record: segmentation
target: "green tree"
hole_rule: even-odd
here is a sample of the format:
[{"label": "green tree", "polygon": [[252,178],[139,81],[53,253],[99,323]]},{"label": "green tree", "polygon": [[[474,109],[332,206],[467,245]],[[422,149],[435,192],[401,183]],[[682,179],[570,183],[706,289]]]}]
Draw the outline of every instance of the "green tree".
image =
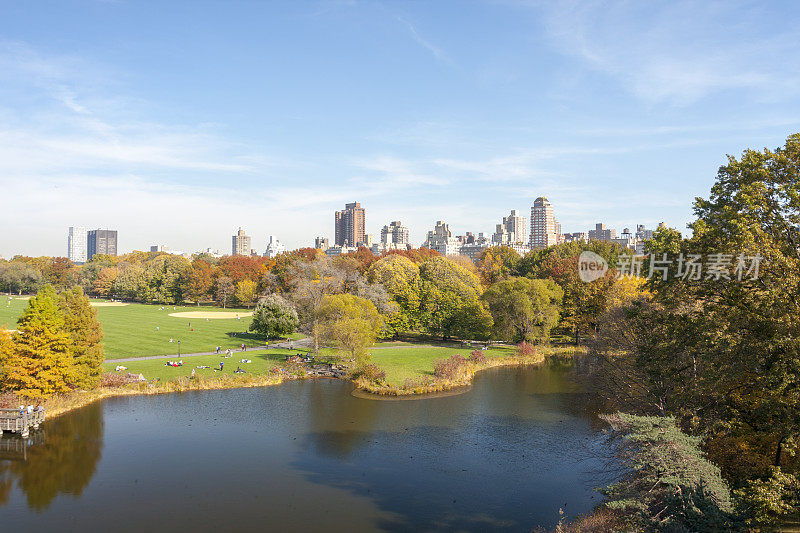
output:
[{"label": "green tree", "polygon": [[420,264],[421,292],[420,319],[425,329],[431,333],[442,335],[445,339],[455,335],[460,338],[479,339],[485,338],[492,324],[491,317],[480,298],[481,284],[477,275],[463,267],[443,257],[434,257]]},{"label": "green tree", "polygon": [[256,306],[253,315],[251,324],[249,330],[257,333],[268,338],[276,338],[289,336],[297,329],[299,322],[297,313],[292,304],[278,294],[272,294],[261,299]]},{"label": "green tree", "polygon": [[42,279],[42,275],[40,271],[33,267],[25,263],[16,261],[0,263],[0,290],[21,294],[33,292],[40,286]]},{"label": "green tree", "polygon": [[45,285],[38,294],[30,299],[28,306],[19,319],[17,327],[18,332],[14,336],[14,346],[2,364],[4,368],[4,387],[28,398],[46,398],[55,393],[70,391],[69,382],[73,371],[72,356],[69,349],[70,335],[65,329],[63,313],[59,307],[57,293],[51,285]]},{"label": "green tree", "polygon": [[146,282],[144,268],[139,264],[128,264],[123,267],[113,282],[113,294],[118,297],[134,300],[139,300],[143,299],[146,287]]},{"label": "green tree", "polygon": [[733,510],[729,489],[718,468],[706,459],[699,447],[701,439],[689,436],[678,429],[674,418],[644,417],[619,413],[602,416],[623,441],[616,446],[626,472],[620,480],[601,491],[608,499],[605,506],[620,513],[626,519],[632,531],[730,531],[734,529]]},{"label": "green tree", "polygon": [[773,527],[783,522],[789,523],[792,518],[797,518],[800,511],[800,480],[795,476],[782,472],[780,467],[773,466],[770,470],[770,474],[767,478],[751,480],[741,489],[736,491],[736,495],[740,498],[744,505],[743,511],[747,514],[750,525]]},{"label": "green tree", "polygon": [[64,315],[64,325],[71,338],[69,349],[71,353],[73,366],[68,385],[72,388],[88,389],[95,388],[99,383],[102,370],[102,364],[105,360],[102,342],[103,338],[103,333],[101,325],[97,318],[97,311],[92,307],[88,298],[79,286],[72,289],[62,292],[59,299],[59,305]]},{"label": "green tree", "polygon": [[377,284],[383,287],[398,305],[397,312],[388,316],[387,321],[394,332],[403,332],[417,330],[420,326],[420,308],[422,288],[422,282],[418,265],[406,257],[398,254],[390,254],[371,264],[367,272],[367,280],[373,285]]},{"label": "green tree", "polygon": [[380,333],[383,321],[374,305],[368,300],[349,294],[325,295],[318,311],[320,338],[325,342],[335,346],[348,355],[351,360],[355,361],[357,367],[362,367],[369,362],[369,355],[366,349],[374,343]]},{"label": "green tree", "polygon": [[554,281],[523,278],[516,277],[500,281],[487,289],[481,298],[487,303],[494,322],[494,332],[498,339],[514,342],[546,342],[553,327],[558,323],[559,309],[563,296],[563,291]]},{"label": "green tree", "polygon": [[161,254],[145,262],[142,298],[146,301],[151,302],[173,304],[181,303],[183,299],[181,280],[185,277],[185,273],[190,267],[189,261],[183,257],[169,254]]}]

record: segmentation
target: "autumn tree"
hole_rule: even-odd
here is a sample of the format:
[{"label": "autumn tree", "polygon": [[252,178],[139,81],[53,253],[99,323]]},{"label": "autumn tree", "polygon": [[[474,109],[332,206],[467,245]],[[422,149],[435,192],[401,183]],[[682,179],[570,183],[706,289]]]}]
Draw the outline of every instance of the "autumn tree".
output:
[{"label": "autumn tree", "polygon": [[80,287],[75,287],[61,293],[59,299],[59,306],[64,316],[64,326],[70,337],[69,349],[72,359],[72,369],[69,381],[70,388],[90,389],[98,386],[103,364],[105,358],[102,344],[103,334],[101,325],[97,318],[97,310],[92,307],[88,298]]},{"label": "autumn tree", "polygon": [[201,300],[209,295],[213,286],[213,277],[214,273],[212,265],[204,259],[197,258],[191,263],[191,267],[185,270],[183,274],[182,285],[184,294],[199,306]]},{"label": "autumn tree", "polygon": [[477,262],[477,270],[484,284],[488,286],[516,274],[516,267],[521,258],[519,254],[512,248],[505,246],[494,246],[485,249],[481,254]]},{"label": "autumn tree", "polygon": [[289,336],[297,329],[299,322],[297,313],[291,303],[279,295],[275,294],[271,294],[261,299],[254,310],[251,324],[249,330],[265,337],[270,338],[276,338]]},{"label": "autumn tree", "polygon": [[[694,207],[696,219],[691,225],[692,237],[682,238],[674,231],[658,230],[647,248],[658,258],[673,253],[666,280],[659,274],[648,282],[649,299],[638,298],[620,308],[617,318],[599,331],[615,329],[621,335],[605,335],[605,346],[598,354],[601,375],[614,377],[604,389],[636,386],[639,409],[655,409],[676,417],[683,428],[692,435],[705,437],[703,448],[728,478],[738,485],[769,477],[772,468],[779,467],[784,474],[796,475],[800,469],[797,446],[800,441],[800,343],[800,251],[800,134],[795,134],[780,149],[747,150],[739,157],[729,156],[726,164],[720,167],[708,198],[697,198]],[[700,257],[701,276],[686,277],[686,259]],[[758,501],[745,504],[758,509]]]},{"label": "autumn tree", "polygon": [[234,293],[236,301],[241,305],[243,305],[248,308],[252,306],[258,296],[257,291],[257,282],[248,279],[237,282]]},{"label": "autumn tree", "polygon": [[114,295],[114,284],[119,274],[118,268],[110,267],[104,267],[98,274],[93,283],[93,293],[102,297],[109,298]]},{"label": "autumn tree", "polygon": [[318,351],[320,334],[319,325],[320,316],[319,310],[326,296],[342,292],[343,280],[340,271],[333,267],[327,258],[320,258],[310,262],[300,261],[293,264],[289,278],[292,282],[290,296],[294,303],[300,317],[302,327],[312,337],[314,352]]},{"label": "autumn tree", "polygon": [[365,349],[374,343],[380,333],[382,325],[382,320],[376,308],[369,300],[348,294],[325,295],[318,310],[320,338],[325,342],[334,345],[348,355],[351,360],[355,361],[357,367],[362,367],[369,362],[369,355]]},{"label": "autumn tree", "polygon": [[58,289],[62,289],[71,287],[76,283],[78,272],[76,265],[72,261],[65,257],[55,257],[43,272],[46,281]]},{"label": "autumn tree", "polygon": [[234,296],[235,290],[235,285],[232,279],[226,276],[219,276],[216,281],[216,298],[217,304],[221,305],[225,309]]},{"label": "autumn tree", "polygon": [[17,332],[13,337],[14,345],[2,363],[4,370],[4,388],[15,391],[23,397],[44,399],[56,393],[69,391],[73,371],[72,356],[69,345],[71,341],[70,334],[66,331],[64,318],[55,289],[50,285],[45,285],[38,294],[29,300],[29,304],[18,321]]}]

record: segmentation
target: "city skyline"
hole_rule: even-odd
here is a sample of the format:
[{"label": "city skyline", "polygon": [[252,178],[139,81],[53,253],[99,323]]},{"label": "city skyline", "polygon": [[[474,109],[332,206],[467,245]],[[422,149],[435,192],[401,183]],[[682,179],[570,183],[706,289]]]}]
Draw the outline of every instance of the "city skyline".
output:
[{"label": "city skyline", "polygon": [[0,185],[9,199],[0,210],[0,227],[26,230],[0,232],[0,255],[40,255],[63,249],[65,226],[116,227],[125,237],[122,251],[148,248],[168,228],[177,248],[223,247],[233,226],[245,226],[263,248],[262,236],[276,234],[289,249],[311,244],[314,235],[330,235],[330,213],[355,198],[371,207],[366,232],[377,236],[386,222],[401,218],[417,244],[437,220],[446,220],[454,229],[492,231],[501,213],[527,207],[542,194],[558,207],[563,232],[587,231],[600,219],[613,228],[642,222],[652,228],[662,220],[683,231],[692,217],[692,199],[706,195],[721,164],[747,147],[776,147],[800,127],[800,72],[790,67],[800,56],[792,22],[800,10],[796,4],[732,2],[726,9],[700,2],[659,5],[465,2],[454,18],[447,3],[431,5],[348,2],[211,4],[199,10],[179,1],[154,20],[147,5],[134,3],[63,1],[44,9],[24,3],[6,5],[0,27]]},{"label": "city skyline", "polygon": [[[538,225],[551,226],[554,233],[548,246],[569,240],[595,240],[616,241],[624,245],[623,238],[617,239],[616,228],[607,228],[605,223],[595,223],[595,229],[578,232],[562,232],[554,214],[554,208],[545,197],[538,197],[530,208],[532,214],[543,207],[550,218],[550,222],[537,222],[532,215],[530,226],[526,225],[525,218],[518,215],[518,210],[511,208],[509,216],[503,216],[501,223],[495,225],[495,233],[482,231],[464,230],[461,235],[483,237],[482,247],[503,245],[521,249],[518,244],[536,248],[544,247],[540,241],[542,230],[533,230]],[[378,236],[364,233],[365,238],[384,247],[388,244],[416,247],[424,247],[431,243],[431,237],[441,230],[446,233],[444,241],[453,241],[441,246],[441,254],[447,255],[465,243],[460,243],[446,221],[438,220],[432,231],[428,231],[424,240],[418,242],[411,238],[407,227],[398,219],[383,226]],[[263,255],[270,257],[298,248],[314,248],[327,249],[331,241],[334,246],[343,246],[323,235],[316,235],[312,244],[289,248],[273,234],[266,235],[266,251],[262,254],[258,250],[258,239],[253,239],[241,225],[232,237],[232,250],[230,255]],[[85,241],[89,233],[84,227],[70,226],[68,232],[66,257],[75,262],[84,262],[87,257],[86,244],[82,255],[74,250],[75,235],[82,233]],[[186,256],[214,251],[212,255],[228,255],[219,252],[219,248],[212,246],[190,251],[163,245],[149,245],[149,251],[174,253]],[[366,210],[359,202],[346,203],[345,210],[336,211],[334,232],[347,212],[355,209],[359,214],[359,225],[364,223]],[[646,225],[636,223],[636,236],[640,235]],[[621,236],[632,226],[626,223],[621,230]],[[117,255],[116,231],[114,231],[114,255]],[[147,248],[120,251],[120,254],[135,251],[145,251]],[[325,239],[324,247],[320,246],[320,239]],[[362,241],[359,246],[371,247]],[[345,243],[345,248],[356,248]],[[439,249],[439,244],[430,247]],[[44,255],[60,256],[56,253]],[[648,235],[652,236],[652,229]]]}]

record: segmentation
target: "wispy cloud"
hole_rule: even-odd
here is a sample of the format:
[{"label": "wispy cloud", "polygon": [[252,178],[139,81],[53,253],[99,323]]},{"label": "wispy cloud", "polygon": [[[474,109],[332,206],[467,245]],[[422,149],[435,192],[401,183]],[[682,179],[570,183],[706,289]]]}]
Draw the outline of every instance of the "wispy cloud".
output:
[{"label": "wispy cloud", "polygon": [[613,1],[567,1],[539,4],[544,14],[545,27],[553,43],[562,51],[578,58],[593,68],[617,78],[623,86],[642,100],[650,103],[665,102],[682,105],[689,104],[716,92],[733,89],[748,89],[767,99],[799,93],[800,89],[800,49],[798,45],[800,34],[794,25],[780,24],[765,29],[760,21],[764,19],[761,5],[744,2],[706,2],[688,1],[664,3]]},{"label": "wispy cloud", "polygon": [[403,17],[397,16],[397,20],[407,28],[410,35],[415,42],[430,52],[435,58],[441,62],[452,66],[454,63],[450,57],[440,48],[431,43],[430,41],[422,37],[413,24]]}]

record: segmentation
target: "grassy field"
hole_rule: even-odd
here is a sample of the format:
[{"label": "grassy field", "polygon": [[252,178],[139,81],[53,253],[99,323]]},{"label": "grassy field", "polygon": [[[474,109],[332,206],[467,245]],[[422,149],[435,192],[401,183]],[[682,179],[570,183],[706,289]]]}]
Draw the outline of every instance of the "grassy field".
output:
[{"label": "grassy field", "polygon": [[[118,364],[128,368],[123,373],[131,372],[137,374],[141,373],[148,379],[159,379],[165,382],[179,377],[191,375],[192,369],[196,370],[196,375],[210,377],[220,377],[227,374],[232,375],[238,367],[253,375],[260,375],[268,373],[274,366],[281,366],[285,359],[285,354],[298,352],[280,349],[269,349],[265,350],[250,350],[243,352],[236,350],[231,358],[225,358],[219,355],[199,356],[182,358],[185,366],[179,367],[169,367],[164,364],[169,360],[176,360],[178,359],[155,359],[114,363],[104,363],[105,371],[113,372]],[[218,370],[220,362],[225,362],[223,371]],[[241,363],[241,359],[249,359],[253,363]],[[209,366],[209,369],[198,369],[197,366]]]},{"label": "grassy field", "polygon": [[[234,349],[244,342],[248,347],[263,345],[264,341],[246,333],[251,321],[249,317],[238,319],[193,319],[170,317],[169,313],[199,310],[194,306],[163,306],[132,303],[118,307],[96,307],[104,330],[106,355],[108,359],[154,355],[173,355],[178,353],[177,341],[181,340],[180,349],[182,354],[213,351],[217,345]],[[238,366],[252,374],[266,374],[270,368],[283,361],[287,350],[275,349],[241,352],[237,350],[232,358],[225,359],[217,355],[184,358],[185,366],[176,368],[164,366],[165,359],[124,362],[129,372],[141,373],[148,379],[158,378],[164,381],[191,374],[192,367],[199,374],[220,377],[222,373],[207,369],[196,369],[196,365],[218,367],[220,360],[225,362],[224,374],[232,373]],[[472,349],[414,343],[386,342],[371,348],[372,362],[386,372],[386,381],[393,385],[402,385],[406,379],[416,379],[433,376],[434,362],[457,353],[467,357]],[[8,300],[4,297],[0,301],[0,324],[14,329],[17,318],[27,305],[27,300],[19,299]],[[503,357],[513,355],[513,348],[495,347],[484,352],[487,357]],[[333,349],[323,349],[319,355],[323,357],[337,354]],[[117,364],[106,362],[106,369],[112,371]],[[245,357],[254,361],[249,364],[237,363]],[[206,311],[216,311],[212,308],[200,308]]]},{"label": "grassy field", "polygon": [[[181,353],[195,353],[213,351],[215,347],[234,348],[244,343],[248,346],[264,345],[264,341],[246,332],[252,320],[248,316],[240,319],[187,319],[167,316],[171,313],[186,311],[222,311],[221,309],[191,306],[164,306],[132,303],[121,307],[97,307],[98,317],[103,326],[106,357],[110,359],[150,355],[165,355],[178,353],[178,340]],[[28,304],[27,300],[19,299],[8,300],[5,296],[0,299],[0,324],[14,330],[17,319]],[[246,312],[242,309],[226,309],[225,311]]]},{"label": "grassy field", "polygon": [[[468,357],[472,348],[458,348],[435,346],[401,346],[383,347],[379,344],[371,350],[372,356],[372,362],[386,372],[386,380],[389,385],[402,385],[406,379],[416,380],[420,378],[433,376],[434,364],[436,360],[448,358],[456,353]],[[509,347],[495,347],[482,352],[488,357],[503,357],[513,355],[515,351]]]}]

